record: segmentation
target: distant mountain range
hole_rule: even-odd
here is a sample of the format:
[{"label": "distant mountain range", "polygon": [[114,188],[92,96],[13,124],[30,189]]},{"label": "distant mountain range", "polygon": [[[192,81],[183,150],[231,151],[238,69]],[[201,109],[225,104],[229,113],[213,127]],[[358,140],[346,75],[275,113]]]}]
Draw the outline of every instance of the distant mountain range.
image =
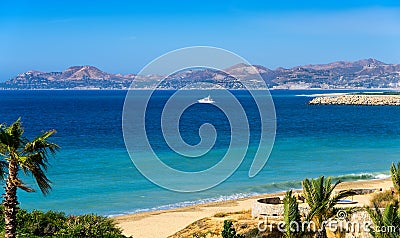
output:
[{"label": "distant mountain range", "polygon": [[[207,69],[189,70],[176,73],[167,77],[156,87],[160,89],[205,88],[215,88],[222,87],[230,89],[244,89],[243,85],[240,81],[246,80],[250,88],[262,89],[263,83],[254,74],[259,73],[269,88],[276,89],[337,89],[400,88],[400,64],[387,64],[375,59],[364,59],[352,62],[341,61],[325,64],[297,66],[289,69],[279,68],[273,70],[257,65],[238,64],[224,70],[224,72]],[[152,75],[144,76],[132,74],[123,75],[104,72],[93,66],[73,66],[62,72],[51,72],[29,71],[0,84],[0,89],[128,89],[132,83],[132,87],[139,89],[151,89],[155,87],[158,80],[166,77],[161,75]],[[229,75],[239,76],[240,80]]]}]

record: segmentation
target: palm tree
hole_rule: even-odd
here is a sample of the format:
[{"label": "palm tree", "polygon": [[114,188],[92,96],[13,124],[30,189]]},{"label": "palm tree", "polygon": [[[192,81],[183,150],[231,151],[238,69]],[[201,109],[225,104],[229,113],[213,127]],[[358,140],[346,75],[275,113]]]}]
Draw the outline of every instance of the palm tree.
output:
[{"label": "palm tree", "polygon": [[52,143],[47,140],[55,131],[55,130],[48,131],[30,141],[23,136],[24,131],[22,127],[20,118],[11,125],[7,126],[4,124],[0,125],[0,155],[4,158],[0,163],[0,171],[2,178],[6,180],[5,194],[3,203],[4,207],[5,223],[5,238],[12,238],[16,237],[16,217],[18,201],[17,200],[17,189],[19,188],[28,192],[34,192],[34,190],[23,183],[17,174],[21,169],[26,174],[33,176],[38,186],[45,196],[51,189],[50,180],[46,177],[45,172],[47,169],[48,161],[48,157],[55,154],[56,150],[59,148],[57,144]]},{"label": "palm tree", "polygon": [[292,195],[292,190],[288,191],[287,191],[283,200],[284,208],[284,218],[285,230],[284,237],[287,238],[294,238],[301,237],[304,235],[303,234],[300,228],[301,228],[301,217],[296,197]]},{"label": "palm tree", "polygon": [[366,209],[370,216],[375,227],[380,229],[375,229],[371,228],[370,233],[373,237],[378,238],[396,238],[400,237],[400,215],[399,202],[395,201],[392,203],[387,204],[383,213],[381,211],[378,204],[374,202],[374,208],[366,207]]},{"label": "palm tree", "polygon": [[333,191],[336,187],[342,181],[338,181],[332,185],[330,177],[326,179],[322,176],[317,179],[311,179],[313,180],[305,179],[302,183],[304,196],[305,200],[310,207],[310,211],[306,220],[314,222],[316,231],[316,238],[322,237],[321,238],[327,237],[325,224],[324,221],[326,221],[330,218],[336,216],[336,210],[334,207],[338,202],[339,200],[349,196],[354,195],[354,193],[350,191],[343,191],[338,193],[337,195],[333,196]]},{"label": "palm tree", "polygon": [[400,199],[400,162],[399,162],[396,167],[395,163],[392,163],[390,168],[391,176],[394,188],[395,188],[399,201]]}]

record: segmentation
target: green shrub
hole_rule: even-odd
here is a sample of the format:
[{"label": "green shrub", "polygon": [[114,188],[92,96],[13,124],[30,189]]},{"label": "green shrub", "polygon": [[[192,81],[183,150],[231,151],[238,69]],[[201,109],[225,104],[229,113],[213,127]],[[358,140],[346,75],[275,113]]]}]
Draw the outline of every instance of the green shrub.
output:
[{"label": "green shrub", "polygon": [[66,226],[65,230],[59,232],[60,234],[78,237],[126,237],[121,234],[122,232],[121,228],[116,227],[114,222],[110,219],[105,217],[104,217],[91,214],[87,215],[77,216],[72,216],[68,218],[66,222]]},{"label": "green shrub", "polygon": [[[19,209],[17,213],[17,231],[18,237],[27,237],[31,238],[38,237],[98,237],[121,238],[127,237],[122,234],[122,230],[116,226],[113,220],[109,218],[92,214],[77,216],[67,216],[61,212],[56,212],[52,211],[44,212],[36,210],[29,212],[23,209]],[[0,228],[2,232],[4,232],[4,220],[3,207],[0,205]],[[0,232],[0,236],[4,234]]]},{"label": "green shrub", "polygon": [[64,213],[49,211],[45,213],[41,211],[35,210],[29,213],[25,210],[20,209],[17,214],[17,230],[18,234],[23,235],[30,234],[28,235],[43,236],[52,236],[56,234],[60,230],[64,228],[65,226],[66,217]]},{"label": "green shrub", "polygon": [[228,214],[227,213],[219,212],[215,214],[214,213],[214,217],[220,218],[228,216]]},{"label": "green shrub", "polygon": [[225,220],[224,223],[224,228],[222,232],[222,237],[225,238],[245,238],[245,236],[243,235],[236,234],[236,230],[235,229],[232,225],[232,221],[229,221]]}]

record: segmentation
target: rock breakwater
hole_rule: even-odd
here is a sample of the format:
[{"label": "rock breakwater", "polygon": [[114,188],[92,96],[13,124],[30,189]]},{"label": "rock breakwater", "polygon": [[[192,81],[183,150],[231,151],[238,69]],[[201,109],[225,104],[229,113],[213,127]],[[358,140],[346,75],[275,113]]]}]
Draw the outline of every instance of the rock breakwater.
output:
[{"label": "rock breakwater", "polygon": [[357,105],[380,106],[385,105],[396,106],[400,106],[400,95],[342,95],[338,96],[331,96],[317,97],[313,99],[308,103],[311,105]]}]

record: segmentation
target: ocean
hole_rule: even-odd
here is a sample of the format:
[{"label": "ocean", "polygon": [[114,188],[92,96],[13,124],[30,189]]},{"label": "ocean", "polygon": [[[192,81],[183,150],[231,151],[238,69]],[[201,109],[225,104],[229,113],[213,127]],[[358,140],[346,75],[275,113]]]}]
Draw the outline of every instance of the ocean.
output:
[{"label": "ocean", "polygon": [[[43,196],[40,192],[32,193],[17,191],[21,207],[26,209],[55,210],[71,214],[93,213],[110,216],[162,209],[168,209],[195,204],[233,199],[258,194],[301,188],[301,179],[317,177],[321,175],[329,176],[346,181],[383,178],[388,176],[390,163],[398,161],[400,152],[400,107],[390,106],[369,106],[307,105],[310,94],[330,91],[271,90],[276,112],[277,126],[275,143],[267,164],[257,176],[249,178],[248,173],[256,148],[260,125],[255,106],[250,96],[245,91],[236,91],[232,92],[243,106],[248,116],[252,119],[250,125],[250,145],[246,157],[236,172],[224,182],[213,188],[201,192],[189,193],[174,192],[159,187],[146,179],[134,166],[125,147],[122,130],[122,112],[126,91],[85,91],[61,90],[53,91],[0,91],[0,97],[2,108],[0,122],[10,124],[21,116],[25,130],[25,135],[30,138],[45,130],[56,129],[58,133],[51,139],[62,147],[56,157],[50,160],[51,165],[48,170],[48,177],[53,181],[53,189],[49,195]],[[229,123],[224,113],[214,106],[196,104],[188,108],[180,119],[180,129],[182,138],[190,144],[197,144],[200,139],[198,132],[199,126],[204,123],[212,123],[217,131],[216,142],[211,152],[200,158],[187,158],[174,154],[165,142],[159,126],[160,114],[165,103],[174,91],[158,91],[150,101],[151,106],[146,117],[146,123],[153,126],[147,128],[147,132],[155,152],[171,167],[187,171],[198,171],[216,164],[226,151],[229,144]],[[26,182],[36,188],[32,179],[22,175]]]}]

